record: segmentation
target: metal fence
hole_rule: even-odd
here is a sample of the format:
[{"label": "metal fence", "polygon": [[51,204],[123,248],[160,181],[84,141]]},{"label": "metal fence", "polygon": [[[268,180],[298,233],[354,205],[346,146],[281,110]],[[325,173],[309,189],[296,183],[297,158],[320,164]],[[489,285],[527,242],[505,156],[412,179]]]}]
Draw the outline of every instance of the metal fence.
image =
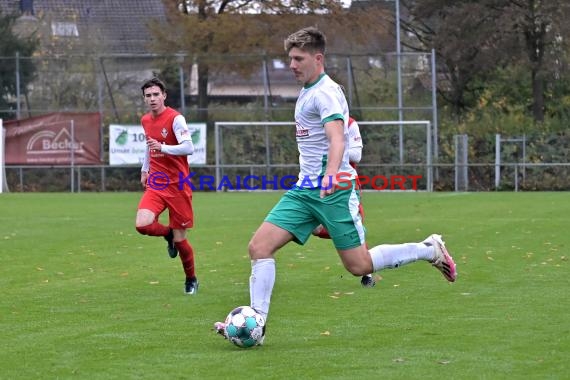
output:
[{"label": "metal fence", "polygon": [[[452,164],[433,164],[428,167],[422,164],[408,164],[403,166],[398,164],[364,164],[359,167],[360,173],[383,173],[389,181],[392,173],[402,173],[404,169],[410,172],[421,173],[431,170],[438,173],[433,184],[434,190],[453,191],[457,185],[457,174],[467,169],[468,183],[461,182],[462,191],[570,191],[570,163],[509,163],[501,165],[501,175],[498,188],[494,175],[496,167],[494,164],[469,164],[465,166]],[[102,166],[6,166],[7,187],[10,192],[94,192],[117,191],[141,191],[140,166]],[[225,165],[221,168],[211,165],[204,165],[191,168],[194,191],[213,191],[284,190],[280,185],[280,179],[286,176],[296,176],[298,172],[298,164],[275,164],[269,165],[252,164],[248,165]],[[249,174],[241,175],[241,183],[234,182],[230,185],[216,182],[216,169],[222,169],[227,171],[238,170]],[[402,191],[398,184],[387,183],[382,179],[373,186],[367,185],[363,190],[374,191]],[[272,176],[278,176],[277,184],[278,188],[274,189],[270,183],[264,187],[258,182],[253,182],[245,176],[261,177],[266,175],[268,168]],[[417,190],[421,191],[427,188],[425,177],[417,181]],[[412,191],[409,182],[404,190]]]},{"label": "metal fence", "polygon": [[[364,190],[487,191],[491,190],[538,191],[570,191],[570,154],[566,148],[570,142],[570,134],[564,133],[549,134],[543,133],[513,138],[498,135],[484,140],[472,141],[465,135],[459,135],[452,139],[454,143],[444,142],[446,153],[438,162],[431,159],[431,130],[429,121],[388,122],[384,121],[359,121],[364,147],[363,157],[358,168],[359,174],[380,182],[364,184]],[[284,188],[271,183],[289,177],[289,184],[298,174],[297,149],[291,122],[219,122],[207,132],[207,165],[192,166],[192,179],[196,190],[213,191]],[[44,165],[40,166],[7,165],[5,170],[8,192],[57,191],[81,192],[88,191],[136,191],[141,189],[139,166],[79,165],[63,166]],[[403,188],[394,182],[403,177],[418,180]],[[259,186],[259,180],[269,182],[268,186]],[[403,136],[403,144],[399,143],[399,136]],[[403,126],[403,134],[398,130]]]},{"label": "metal fence", "polygon": [[[4,97],[9,106],[0,109],[0,116],[7,120],[63,111],[76,112],[99,112],[102,116],[101,134],[103,138],[101,163],[107,163],[108,125],[112,123],[138,123],[145,110],[140,93],[141,82],[154,74],[160,74],[168,85],[168,103],[182,112],[189,121],[206,121],[197,119],[201,109],[197,107],[197,63],[209,64],[208,113],[208,133],[212,136],[214,124],[219,121],[291,121],[299,86],[294,80],[284,56],[214,56],[208,57],[140,55],[84,56],[70,56],[61,57],[0,57],[0,66],[14,68],[14,81],[18,83],[16,93]],[[495,138],[475,147],[461,145],[461,155],[457,156],[458,145],[451,140],[454,136],[439,136],[438,129],[434,54],[406,53],[399,55],[387,53],[375,55],[327,55],[327,72],[344,86],[353,115],[359,120],[429,120],[431,124],[433,162],[409,162],[403,157],[409,150],[393,144],[386,149],[399,151],[401,159],[394,161],[371,160],[360,165],[362,170],[390,173],[433,173],[432,185],[421,182],[421,188],[440,190],[480,191],[489,190],[568,190],[568,157],[559,153],[567,150],[569,136],[554,136],[560,140],[559,146],[541,137],[526,137],[524,143],[511,143],[507,136],[503,140],[503,158],[498,166],[494,159]],[[6,166],[6,175],[10,191],[120,191],[140,189],[138,168],[101,166],[52,167]],[[269,169],[296,174],[296,163],[270,162]],[[194,168],[199,172],[215,176],[216,164],[211,159],[206,166]],[[244,164],[247,172],[256,173],[269,166],[253,162]],[[31,66],[35,68],[34,79],[28,82],[23,68]],[[214,143],[209,143],[209,158],[215,155]],[[518,152],[526,148],[524,156],[533,157],[527,162]]]},{"label": "metal fence", "polygon": [[[425,120],[407,121],[369,121],[359,120],[358,124],[365,147],[363,158],[359,164],[359,169],[364,187],[393,187],[393,182],[402,178],[410,180],[419,178],[418,182],[409,182],[410,186],[429,191],[433,190],[432,150],[433,144],[431,123]],[[272,164],[287,165],[297,161],[298,151],[295,139],[291,138],[295,123],[291,122],[215,122],[215,149],[216,185],[223,179],[228,180],[250,176],[266,178],[276,175],[281,177],[294,175],[283,170],[276,172]],[[247,170],[254,163],[266,168],[264,172],[253,174]]]},{"label": "metal fence", "polygon": [[[300,88],[289,69],[286,56],[248,55],[234,55],[199,57],[184,55],[166,56],[148,55],[68,55],[60,57],[0,57],[0,66],[14,68],[15,94],[10,94],[8,106],[0,109],[0,116],[7,120],[63,111],[84,112],[100,112],[106,122],[137,121],[144,108],[140,92],[142,81],[155,74],[160,75],[169,86],[169,104],[189,118],[195,117],[199,110],[196,105],[198,65],[208,65],[208,91],[210,119],[194,121],[251,120],[252,116],[259,120],[286,120],[291,118],[290,110]],[[398,55],[391,53],[368,55],[327,55],[327,73],[344,86],[351,109],[359,118],[394,120],[429,120],[437,124],[435,96],[435,57],[433,53],[406,53]],[[375,117],[380,112],[382,117]]]}]

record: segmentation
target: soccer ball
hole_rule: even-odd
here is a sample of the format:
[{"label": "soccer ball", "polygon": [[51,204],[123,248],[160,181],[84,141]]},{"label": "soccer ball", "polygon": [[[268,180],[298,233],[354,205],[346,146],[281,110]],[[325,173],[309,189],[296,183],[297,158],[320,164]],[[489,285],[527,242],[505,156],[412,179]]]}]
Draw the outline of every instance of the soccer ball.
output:
[{"label": "soccer ball", "polygon": [[264,336],[264,332],[265,320],[262,315],[257,312],[252,308],[248,306],[239,306],[231,311],[226,318],[225,323],[225,334],[229,341],[235,345],[242,348],[247,348],[252,347],[260,343]]}]

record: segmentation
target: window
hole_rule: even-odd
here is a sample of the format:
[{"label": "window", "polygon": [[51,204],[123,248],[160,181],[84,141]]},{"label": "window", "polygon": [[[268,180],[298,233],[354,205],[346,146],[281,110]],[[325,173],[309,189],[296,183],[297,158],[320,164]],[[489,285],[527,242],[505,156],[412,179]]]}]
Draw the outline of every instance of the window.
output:
[{"label": "window", "polygon": [[74,22],[52,22],[51,27],[53,36],[74,37],[78,37],[79,35],[78,31],[77,26]]},{"label": "window", "polygon": [[29,16],[34,15],[33,4],[33,0],[21,0],[20,3],[20,10],[22,14],[23,15],[27,15]]}]

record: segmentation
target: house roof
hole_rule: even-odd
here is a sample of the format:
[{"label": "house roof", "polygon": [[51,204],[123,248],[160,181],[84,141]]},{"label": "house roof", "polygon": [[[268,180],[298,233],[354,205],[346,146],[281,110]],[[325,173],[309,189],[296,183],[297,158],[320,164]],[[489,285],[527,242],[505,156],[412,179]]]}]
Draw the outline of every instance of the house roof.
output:
[{"label": "house roof", "polygon": [[[39,23],[49,23],[47,30],[51,32],[52,37],[57,34],[61,37],[78,37],[82,41],[92,38],[105,47],[106,54],[139,54],[148,52],[149,35],[147,23],[156,20],[160,22],[166,21],[166,13],[162,1],[156,0],[139,0],[135,1],[111,0],[0,0],[0,11],[5,14],[25,15],[29,26],[30,15],[35,17]],[[32,7],[32,11],[26,14],[22,12],[29,3]]]},{"label": "house roof", "polygon": [[[79,53],[92,52],[96,45],[100,53],[129,55],[148,53],[152,37],[148,29],[148,23],[155,21],[160,22],[167,22],[166,10],[162,0],[10,0],[0,0],[0,11],[4,14],[22,15],[20,29],[29,30],[35,28],[41,30],[43,47],[49,46],[49,53],[62,54],[69,53],[70,44],[75,43],[83,49],[74,49]],[[350,41],[344,41],[342,34],[335,37],[329,49],[329,53],[348,52],[352,54],[365,53],[372,51],[392,51],[393,38],[386,34],[380,34],[378,38],[361,45]],[[373,7],[387,9],[393,6],[393,0],[353,0],[350,9],[356,11]],[[25,8],[32,8],[26,13]]]},{"label": "house roof", "polygon": [[[30,30],[35,27],[41,31],[42,54],[69,54],[72,45],[74,54],[92,53],[96,45],[98,54],[132,56],[149,53],[148,47],[152,37],[148,29],[148,22],[167,22],[166,11],[162,0],[0,0],[0,11],[5,14],[13,14],[20,15],[20,30]],[[230,93],[251,96],[265,93],[265,86],[269,86],[272,93],[288,98],[298,96],[299,86],[293,78],[286,62],[281,67],[271,60],[267,66],[268,83],[263,83],[263,69],[247,77],[236,72],[221,72],[209,77],[209,93],[222,96]],[[378,37],[361,45],[338,34],[334,34],[329,51],[331,55],[328,61],[330,73],[334,73],[334,61],[331,54],[366,54],[371,51],[392,51],[393,39],[386,33],[377,33]],[[353,0],[351,9],[358,10],[377,5],[380,0],[364,1]],[[195,85],[191,84],[191,93],[195,93]],[[322,23],[326,27],[326,19]],[[22,11],[31,8],[28,12]],[[331,31],[336,29],[329,27]]]}]

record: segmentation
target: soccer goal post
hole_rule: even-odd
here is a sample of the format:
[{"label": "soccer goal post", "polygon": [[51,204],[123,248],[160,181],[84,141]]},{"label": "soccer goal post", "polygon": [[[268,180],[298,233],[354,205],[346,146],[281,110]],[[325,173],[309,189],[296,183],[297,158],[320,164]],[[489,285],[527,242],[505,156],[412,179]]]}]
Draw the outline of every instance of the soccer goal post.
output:
[{"label": "soccer goal post", "polygon": [[[282,190],[298,175],[299,165],[294,122],[215,122],[215,187],[209,190],[224,191]],[[359,174],[371,179],[376,178],[376,182],[363,186],[363,190],[374,190],[397,191],[408,190],[433,191],[432,137],[431,122],[426,120],[406,121],[358,121],[364,145],[362,159],[358,165]],[[402,186],[402,181],[407,179],[410,185],[413,178],[413,186]]]},{"label": "soccer goal post", "polygon": [[[359,173],[366,173],[366,168],[373,170],[367,175],[374,176],[378,173],[387,178],[410,177],[421,177],[421,186],[411,190],[433,191],[433,151],[432,124],[429,120],[389,121],[362,121],[358,120],[364,146],[361,161],[358,166]],[[400,190],[392,185],[384,190]]]},{"label": "soccer goal post", "polygon": [[5,133],[2,120],[0,117],[0,193],[2,193],[6,190],[7,192],[7,186],[5,182],[6,181],[5,170]]}]

